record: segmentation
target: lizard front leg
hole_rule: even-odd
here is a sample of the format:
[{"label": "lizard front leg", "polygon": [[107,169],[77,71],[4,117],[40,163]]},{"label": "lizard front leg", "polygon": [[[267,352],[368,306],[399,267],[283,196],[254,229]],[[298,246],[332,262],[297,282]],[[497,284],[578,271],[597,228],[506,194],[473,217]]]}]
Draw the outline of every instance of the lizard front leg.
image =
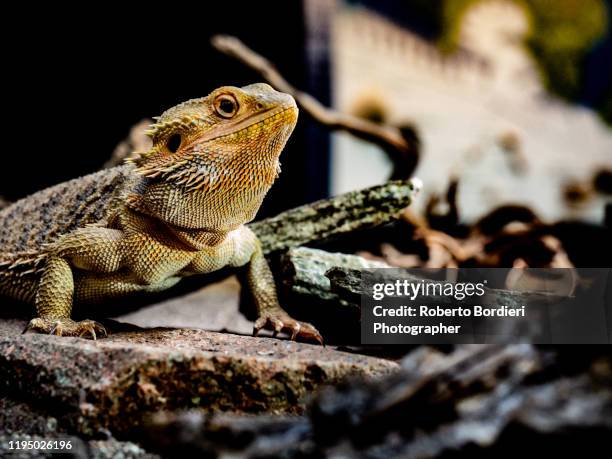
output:
[{"label": "lizard front leg", "polygon": [[74,280],[71,266],[66,259],[55,256],[48,259],[38,287],[35,299],[35,305],[38,317],[31,320],[24,332],[33,331],[33,332],[53,334],[63,336],[75,336],[90,337],[95,340],[98,335],[106,336],[106,331],[102,325],[89,319],[77,322],[71,319],[71,315],[74,292]]},{"label": "lizard front leg", "polygon": [[124,234],[118,230],[91,226],[82,228],[63,237],[50,252],[36,293],[35,302],[38,317],[31,321],[25,331],[30,331],[67,336],[80,336],[95,339],[99,336],[106,336],[106,331],[102,325],[91,320],[75,321],[70,318],[75,297],[75,281],[73,268],[100,273],[116,271],[121,265],[121,242]]},{"label": "lizard front leg", "polygon": [[251,253],[247,269],[247,280],[255,301],[258,312],[258,318],[254,325],[254,336],[263,328],[272,330],[275,335],[282,331],[290,332],[293,340],[299,337],[308,340],[314,340],[322,344],[323,340],[320,334],[315,327],[308,323],[298,321],[289,316],[281,307],[278,300],[274,278],[267,261],[264,256],[259,241],[251,231],[245,228],[250,233],[246,247],[250,248]]}]

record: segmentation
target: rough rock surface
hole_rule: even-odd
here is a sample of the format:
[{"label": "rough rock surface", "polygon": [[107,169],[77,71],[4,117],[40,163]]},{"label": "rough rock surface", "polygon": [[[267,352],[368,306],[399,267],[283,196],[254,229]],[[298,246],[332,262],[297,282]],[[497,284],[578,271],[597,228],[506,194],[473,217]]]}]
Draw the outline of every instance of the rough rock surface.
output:
[{"label": "rough rock surface", "polygon": [[393,372],[398,366],[394,362],[342,352],[326,347],[262,337],[258,338],[188,329],[133,329],[120,332],[121,324],[110,324],[111,336],[95,342],[82,339],[21,333],[27,322],[21,319],[0,319],[0,395],[25,403],[43,417],[53,416],[58,424],[69,432],[96,436],[108,431],[120,437],[135,430],[148,415],[154,411],[199,408],[216,411],[297,413],[302,411],[305,396],[323,383],[334,383],[349,375],[372,376]]},{"label": "rough rock surface", "polygon": [[350,381],[322,390],[313,398],[305,416],[239,416],[229,413],[210,417],[197,413],[161,413],[151,420],[142,443],[147,449],[167,457],[266,458],[360,458],[367,459],[568,457],[601,457],[609,457],[609,440],[612,429],[612,363],[607,347],[582,346],[579,353],[569,346],[539,348],[525,345],[479,345],[457,346],[448,352],[424,346],[417,348],[403,359],[401,371],[372,382]]}]

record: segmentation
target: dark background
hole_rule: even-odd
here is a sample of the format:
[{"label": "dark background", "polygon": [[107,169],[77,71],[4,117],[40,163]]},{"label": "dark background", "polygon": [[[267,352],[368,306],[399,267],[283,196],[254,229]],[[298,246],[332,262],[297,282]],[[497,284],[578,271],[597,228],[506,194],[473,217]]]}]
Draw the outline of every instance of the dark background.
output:
[{"label": "dark background", "polygon": [[[126,12],[126,2],[122,7],[96,2],[83,6],[34,7],[3,16],[5,25],[12,23],[18,27],[4,38],[4,92],[8,119],[0,178],[0,195],[13,200],[53,184],[97,170],[109,157],[117,143],[126,137],[131,126],[143,118],[159,115],[166,109],[185,100],[206,95],[219,86],[251,84],[262,79],[244,66],[214,50],[208,41],[216,33],[233,34],[270,59],[293,84],[311,92],[324,103],[328,101],[326,60],[322,61],[316,73],[307,70],[304,20],[301,1],[254,2],[222,1],[218,2],[201,2],[195,7],[179,3],[166,5],[168,9],[149,3],[139,5],[131,15]],[[284,170],[259,215],[268,214],[326,196],[328,191],[328,135],[302,117],[281,159]],[[318,79],[311,81],[310,73]]]}]

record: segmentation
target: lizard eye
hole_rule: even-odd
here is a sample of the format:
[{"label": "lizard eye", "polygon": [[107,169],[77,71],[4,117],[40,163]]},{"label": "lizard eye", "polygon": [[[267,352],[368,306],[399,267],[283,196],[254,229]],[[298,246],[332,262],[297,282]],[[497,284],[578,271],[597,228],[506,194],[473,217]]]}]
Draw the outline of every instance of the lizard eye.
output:
[{"label": "lizard eye", "polygon": [[182,143],[182,139],[180,134],[172,134],[168,139],[166,144],[168,149],[171,153],[176,153],[180,147],[181,143]]},{"label": "lizard eye", "polygon": [[219,115],[225,118],[231,118],[237,113],[238,109],[238,104],[236,100],[233,96],[226,94],[219,96],[215,101],[215,109]]}]

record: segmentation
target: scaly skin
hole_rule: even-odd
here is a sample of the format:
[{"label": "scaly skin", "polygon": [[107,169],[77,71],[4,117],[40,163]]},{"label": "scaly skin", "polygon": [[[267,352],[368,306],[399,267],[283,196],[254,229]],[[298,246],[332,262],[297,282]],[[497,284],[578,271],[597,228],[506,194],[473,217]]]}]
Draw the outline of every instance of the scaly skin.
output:
[{"label": "scaly skin", "polygon": [[87,305],[137,292],[157,292],[173,286],[184,277],[214,271],[227,266],[248,266],[248,282],[258,308],[259,317],[255,323],[254,334],[263,328],[290,332],[293,338],[323,341],[313,325],[294,320],[279,306],[273,277],[256,237],[244,224],[252,220],[279,172],[279,156],[297,121],[298,110],[292,97],[274,90],[265,83],[242,87],[221,87],[204,98],[191,100],[170,109],[160,116],[149,132],[154,144],[149,151],[137,153],[127,164],[63,183],[34,194],[0,211],[0,293],[35,305],[38,315],[28,324],[27,331],[94,338],[107,335],[102,325],[90,320],[76,322],[71,319],[73,305]]}]

